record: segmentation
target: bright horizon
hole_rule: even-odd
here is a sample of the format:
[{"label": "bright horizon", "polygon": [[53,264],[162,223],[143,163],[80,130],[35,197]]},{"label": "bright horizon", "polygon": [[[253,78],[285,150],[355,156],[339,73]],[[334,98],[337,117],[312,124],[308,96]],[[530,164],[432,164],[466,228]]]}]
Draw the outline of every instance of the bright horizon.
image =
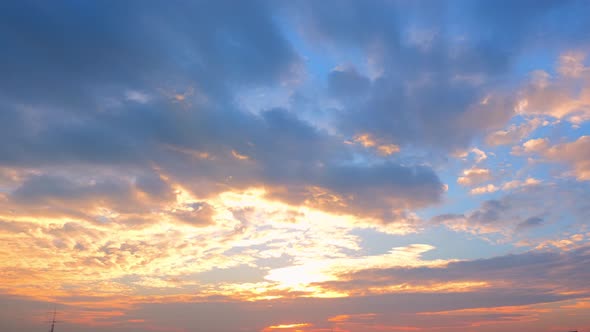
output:
[{"label": "bright horizon", "polygon": [[56,332],[189,332],[363,332],[400,331],[546,332],[590,331],[590,1],[408,1],[402,0],[146,1],[0,0],[0,330],[30,332],[48,330],[53,310],[57,312]]}]

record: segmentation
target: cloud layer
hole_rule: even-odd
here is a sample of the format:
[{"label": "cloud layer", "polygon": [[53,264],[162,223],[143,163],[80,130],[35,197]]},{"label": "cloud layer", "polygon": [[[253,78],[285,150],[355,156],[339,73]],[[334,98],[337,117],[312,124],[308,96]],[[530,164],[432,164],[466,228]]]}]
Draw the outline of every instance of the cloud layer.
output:
[{"label": "cloud layer", "polygon": [[[25,0],[0,3],[0,237],[0,304],[10,309],[0,314],[0,329],[37,331],[46,311],[57,305],[63,324],[59,330],[122,331],[189,331],[198,326],[209,331],[430,331],[564,330],[590,328],[588,276],[590,165],[590,26],[586,17],[590,4],[584,1],[458,1],[445,3],[389,1],[173,1],[42,2]],[[566,316],[575,326],[562,326]]]}]

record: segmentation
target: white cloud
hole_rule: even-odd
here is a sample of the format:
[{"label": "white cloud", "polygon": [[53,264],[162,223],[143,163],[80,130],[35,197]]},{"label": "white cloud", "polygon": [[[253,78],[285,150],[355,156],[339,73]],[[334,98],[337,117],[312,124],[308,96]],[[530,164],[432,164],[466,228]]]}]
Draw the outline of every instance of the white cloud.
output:
[{"label": "white cloud", "polygon": [[134,90],[129,90],[125,92],[125,96],[126,100],[136,102],[141,104],[145,104],[151,101],[152,97],[149,95],[143,92]]},{"label": "white cloud", "polygon": [[457,183],[464,186],[470,186],[479,184],[488,181],[492,178],[490,170],[485,168],[472,167],[472,168],[464,170],[462,176],[458,177]]},{"label": "white cloud", "polygon": [[500,189],[493,184],[489,184],[484,186],[473,188],[470,192],[471,194],[476,195],[484,194],[489,193],[493,193],[499,190]]}]

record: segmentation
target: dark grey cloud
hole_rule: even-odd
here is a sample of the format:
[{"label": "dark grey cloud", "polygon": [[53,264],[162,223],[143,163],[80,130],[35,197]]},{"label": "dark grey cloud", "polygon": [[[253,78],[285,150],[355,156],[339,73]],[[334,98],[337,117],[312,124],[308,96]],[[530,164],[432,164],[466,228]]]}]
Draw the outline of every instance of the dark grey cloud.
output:
[{"label": "dark grey cloud", "polygon": [[33,104],[37,102],[62,107],[69,105],[88,108],[88,102],[96,93],[124,87],[145,86],[189,75],[194,78],[203,77],[202,86],[208,93],[221,92],[220,87],[227,84],[242,83],[271,83],[286,70],[297,56],[279,32],[270,15],[268,6],[260,1],[237,3],[230,1],[211,2],[205,1],[179,1],[169,4],[153,1],[132,1],[126,2],[108,1],[91,4],[81,4],[74,1],[64,1],[51,5],[37,1],[9,1],[2,3],[0,37],[5,49],[0,60],[0,69],[4,74],[0,84],[3,97]]},{"label": "dark grey cloud", "polygon": [[40,218],[72,218],[98,224],[112,221],[111,213],[124,214],[115,220],[131,227],[150,224],[159,221],[153,213],[162,210],[165,206],[174,202],[176,198],[170,185],[164,182],[158,184],[157,192],[146,188],[145,178],[154,178],[155,174],[144,174],[138,179],[127,178],[111,175],[86,175],[80,178],[44,174],[28,176],[13,190],[0,199],[0,208],[10,214]]},{"label": "dark grey cloud", "polygon": [[561,1],[549,0],[536,1],[532,0],[520,1],[516,3],[505,0],[491,2],[487,1],[463,1],[465,10],[459,13],[466,13],[472,10],[475,15],[463,16],[466,23],[479,29],[478,34],[481,39],[498,45],[497,47],[505,52],[516,51],[529,47],[539,48],[561,46],[570,46],[590,40],[590,35],[587,30],[588,22],[581,17],[580,13],[590,10],[588,3],[584,1],[574,0]]},{"label": "dark grey cloud", "polygon": [[[90,120],[56,128],[48,128],[29,137],[22,137],[21,151],[17,154],[5,153],[3,158],[8,165],[44,165],[91,164],[118,168],[121,175],[128,169],[137,179],[137,189],[169,201],[171,191],[161,179],[145,168],[155,165],[166,175],[202,196],[233,188],[244,189],[251,186],[266,186],[271,194],[293,203],[302,203],[313,195],[309,188],[319,186],[346,198],[348,208],[336,203],[323,207],[335,211],[362,214],[365,208],[369,215],[390,220],[389,209],[421,206],[437,201],[444,188],[434,172],[426,166],[404,166],[391,162],[383,162],[376,164],[354,164],[352,150],[337,138],[317,129],[286,111],[278,109],[266,111],[257,116],[230,110],[203,109],[192,112],[162,104],[141,108],[130,107],[123,112],[105,114],[99,113]],[[83,197],[80,188],[73,188],[66,178],[47,178],[30,179],[12,194],[21,201],[64,196],[75,198]],[[126,189],[123,183],[118,188],[113,179],[104,182],[98,175],[99,184],[91,186],[103,196],[122,197]],[[207,152],[212,158],[196,159],[188,152]],[[111,137],[104,142],[100,138],[105,134]],[[236,154],[243,156],[244,160],[237,159]]]},{"label": "dark grey cloud", "polygon": [[122,197],[129,195],[130,187],[118,181],[94,183],[75,183],[66,178],[54,176],[41,175],[39,176],[33,176],[29,178],[23,183],[16,190],[12,192],[11,197],[18,201],[24,201],[37,204],[42,204],[52,199],[61,200],[68,200],[72,201],[80,199],[84,200],[90,197],[95,198],[102,198],[112,197],[116,200]]},{"label": "dark grey cloud", "polygon": [[[391,162],[372,165],[354,163],[353,151],[339,137],[320,130],[298,118],[294,110],[268,110],[256,115],[242,112],[233,100],[236,91],[247,86],[272,86],[289,77],[301,61],[276,24],[274,4],[264,2],[177,2],[170,4],[155,2],[102,2],[98,4],[82,4],[67,1],[51,5],[33,1],[2,3],[0,37],[8,51],[0,55],[0,102],[1,112],[0,163],[14,167],[49,168],[90,165],[138,178],[136,190],[142,190],[151,195],[168,195],[169,191],[159,179],[141,178],[153,168],[203,196],[234,188],[261,186],[286,189],[287,195],[275,195],[293,203],[310,197],[309,187],[321,186],[337,195],[352,197],[350,212],[361,213],[364,205],[370,203],[370,215],[386,215],[391,208],[420,206],[437,201],[442,193],[442,186],[437,176],[427,167],[404,166]],[[73,187],[67,178],[31,178],[11,195],[20,202],[85,196],[89,188]],[[123,197],[126,184],[115,184],[96,175],[98,183],[91,188],[93,195]],[[195,153],[207,153],[212,158],[194,159]],[[335,83],[340,90],[351,88],[350,84]]]},{"label": "dark grey cloud", "polygon": [[524,229],[528,229],[537,227],[543,225],[545,221],[542,217],[534,216],[536,217],[532,217],[528,218],[522,222],[517,225],[517,228],[522,230]]},{"label": "dark grey cloud", "polygon": [[331,94],[337,97],[343,98],[360,96],[364,96],[369,90],[371,83],[369,79],[361,74],[354,68],[348,67],[331,71],[328,77],[328,87]]},{"label": "dark grey cloud", "polygon": [[502,213],[508,210],[509,206],[509,203],[505,201],[493,200],[484,201],[479,209],[470,214],[469,219],[476,223],[486,224],[501,221]]},{"label": "dark grey cloud", "polygon": [[[230,87],[247,84],[273,84],[289,71],[290,66],[298,61],[298,57],[274,25],[266,5],[260,2],[239,3],[226,2],[177,2],[172,5],[155,2],[126,2],[106,1],[99,4],[83,4],[67,1],[49,5],[36,1],[2,3],[0,37],[7,51],[0,58],[0,70],[4,73],[0,83],[2,137],[1,154],[7,163],[14,159],[34,164],[41,160],[61,157],[96,162],[105,160],[140,161],[151,148],[145,145],[151,130],[175,130],[172,122],[183,119],[168,118],[165,112],[142,112],[132,103],[123,104],[125,114],[103,114],[105,99],[124,96],[126,90],[138,90],[152,94],[159,89],[196,84],[201,91],[218,104],[226,104]],[[182,132],[196,129],[187,124]],[[177,135],[171,131],[164,134]]]}]

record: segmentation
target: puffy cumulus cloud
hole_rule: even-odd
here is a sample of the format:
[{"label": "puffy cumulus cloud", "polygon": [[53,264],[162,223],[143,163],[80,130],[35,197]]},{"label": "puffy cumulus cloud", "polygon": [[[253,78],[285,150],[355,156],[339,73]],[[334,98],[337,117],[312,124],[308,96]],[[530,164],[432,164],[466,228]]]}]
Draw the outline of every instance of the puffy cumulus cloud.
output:
[{"label": "puffy cumulus cloud", "polygon": [[[590,71],[586,64],[587,54],[580,51],[562,53],[558,59],[554,75],[542,69],[535,70],[530,73],[529,79],[503,96],[513,101],[512,107],[515,111],[513,119],[518,120],[519,124],[513,123],[506,128],[489,133],[486,137],[486,143],[492,146],[506,145],[518,143],[527,138],[539,127],[552,125],[564,120],[572,124],[574,128],[579,128],[581,124],[590,119]],[[527,141],[522,148],[517,148],[514,153],[530,152],[543,147],[539,144],[544,144],[545,139],[533,139]]]},{"label": "puffy cumulus cloud", "polygon": [[552,145],[549,139],[545,138],[532,139],[524,143],[522,147],[518,146],[513,148],[513,154],[536,154],[542,156],[544,160],[557,163],[563,163],[572,168],[572,173],[578,180],[583,181],[590,180],[590,136],[582,136],[574,141],[554,144]]},{"label": "puffy cumulus cloud", "polygon": [[462,176],[458,177],[457,182],[461,185],[466,186],[470,186],[479,184],[483,182],[486,182],[492,179],[491,173],[489,169],[474,167],[464,170]]},{"label": "puffy cumulus cloud", "polygon": [[470,190],[470,193],[474,195],[476,195],[488,193],[492,193],[498,191],[499,188],[497,187],[493,184],[488,184],[488,185],[477,187]]},{"label": "puffy cumulus cloud", "polygon": [[582,136],[575,141],[554,145],[544,151],[540,151],[545,157],[556,162],[564,162],[570,165],[573,169],[574,173],[578,180],[585,181],[590,180],[590,136]]},{"label": "puffy cumulus cloud", "polygon": [[525,152],[538,152],[543,150],[547,148],[548,144],[548,140],[544,138],[539,138],[537,139],[533,139],[529,140],[524,143],[523,144],[523,148]]},{"label": "puffy cumulus cloud", "polygon": [[549,139],[545,138],[536,138],[528,140],[521,145],[517,145],[512,147],[511,153],[512,155],[521,156],[525,155],[528,153],[538,153],[542,152],[548,148],[550,144]]},{"label": "puffy cumulus cloud", "polygon": [[590,119],[590,68],[585,65],[586,55],[582,53],[565,53],[560,56],[557,68],[557,75],[554,77],[545,71],[539,70],[533,72],[529,83],[520,93],[519,112],[527,114],[540,115],[546,115],[558,119],[563,119],[577,125]]}]

